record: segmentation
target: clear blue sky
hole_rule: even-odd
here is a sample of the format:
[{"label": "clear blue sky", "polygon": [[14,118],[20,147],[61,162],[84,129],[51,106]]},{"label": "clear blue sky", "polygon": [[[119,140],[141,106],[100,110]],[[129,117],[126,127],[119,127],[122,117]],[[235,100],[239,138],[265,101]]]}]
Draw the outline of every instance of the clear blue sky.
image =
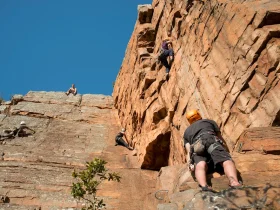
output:
[{"label": "clear blue sky", "polygon": [[1,74],[0,89],[0,96],[6,100],[15,94],[21,94],[25,95],[29,90],[38,91],[65,91],[70,87],[72,83],[75,83],[79,93],[83,94],[87,93],[111,95],[113,90],[113,83],[116,78],[124,56],[125,50],[133,30],[137,17],[137,5],[142,4],[150,4],[153,0],[110,0],[108,1],[102,0],[0,0],[0,70]]}]

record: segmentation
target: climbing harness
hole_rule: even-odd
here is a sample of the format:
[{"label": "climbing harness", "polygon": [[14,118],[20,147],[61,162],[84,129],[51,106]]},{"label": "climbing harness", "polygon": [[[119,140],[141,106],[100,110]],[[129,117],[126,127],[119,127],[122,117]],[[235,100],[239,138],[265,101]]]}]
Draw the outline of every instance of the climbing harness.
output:
[{"label": "climbing harness", "polygon": [[203,154],[205,150],[205,146],[201,137],[206,134],[209,134],[214,136],[215,140],[215,142],[210,145],[207,150],[208,153],[210,154],[217,148],[223,145],[222,141],[212,132],[208,131],[200,134],[193,140],[195,141],[191,146],[192,148],[194,153],[198,155],[199,155]]}]

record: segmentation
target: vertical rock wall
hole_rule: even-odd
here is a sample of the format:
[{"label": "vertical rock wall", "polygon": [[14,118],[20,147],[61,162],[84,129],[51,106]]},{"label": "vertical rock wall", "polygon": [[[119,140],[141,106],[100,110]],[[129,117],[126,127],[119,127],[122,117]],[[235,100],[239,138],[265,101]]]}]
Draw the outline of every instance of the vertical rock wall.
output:
[{"label": "vertical rock wall", "polygon": [[[280,124],[280,96],[279,92],[280,52],[280,2],[276,0],[216,0],[206,1],[154,0],[152,5],[142,5],[138,7],[138,18],[132,35],[128,44],[124,60],[115,83],[113,96],[115,106],[123,126],[127,128],[136,144],[138,152],[138,158],[143,168],[158,169],[163,166],[184,162],[185,158],[182,143],[182,135],[188,124],[185,115],[188,110],[195,108],[199,109],[203,117],[216,120],[220,126],[230,148],[233,148],[238,138],[246,128],[255,127],[263,127]],[[165,69],[157,61],[162,39],[168,36],[172,41],[175,54],[175,59],[171,69],[169,80],[165,76]]]}]

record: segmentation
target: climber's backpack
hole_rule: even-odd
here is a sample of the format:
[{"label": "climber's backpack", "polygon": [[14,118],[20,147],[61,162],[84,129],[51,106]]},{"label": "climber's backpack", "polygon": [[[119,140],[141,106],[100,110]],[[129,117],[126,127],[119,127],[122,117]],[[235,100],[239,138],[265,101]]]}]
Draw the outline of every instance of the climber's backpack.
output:
[{"label": "climber's backpack", "polygon": [[167,41],[163,41],[161,49],[162,48],[164,50],[168,50],[168,42]]},{"label": "climber's backpack", "polygon": [[163,41],[159,54],[158,59],[159,61],[163,56],[163,52],[164,54],[165,50],[168,50],[168,42],[167,41]]}]

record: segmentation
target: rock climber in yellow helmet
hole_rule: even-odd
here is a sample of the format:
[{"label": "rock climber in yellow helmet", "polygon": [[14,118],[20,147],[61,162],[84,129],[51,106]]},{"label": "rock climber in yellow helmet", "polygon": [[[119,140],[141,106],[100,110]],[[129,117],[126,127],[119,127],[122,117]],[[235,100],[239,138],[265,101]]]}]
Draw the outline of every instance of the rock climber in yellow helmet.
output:
[{"label": "rock climber in yellow helmet", "polygon": [[220,129],[215,121],[207,119],[203,119],[198,111],[199,110],[192,110],[187,113],[186,117],[191,125],[185,130],[184,135],[184,144],[187,151],[190,156],[189,159],[190,160],[189,165],[190,170],[195,172],[195,176],[199,184],[203,191],[213,191],[211,187],[207,185],[206,178],[206,173],[209,167],[215,167],[219,165],[223,167],[224,172],[229,180],[229,187],[236,188],[241,186],[238,180],[235,165],[230,155],[223,146],[225,143],[225,141],[221,135]]}]

